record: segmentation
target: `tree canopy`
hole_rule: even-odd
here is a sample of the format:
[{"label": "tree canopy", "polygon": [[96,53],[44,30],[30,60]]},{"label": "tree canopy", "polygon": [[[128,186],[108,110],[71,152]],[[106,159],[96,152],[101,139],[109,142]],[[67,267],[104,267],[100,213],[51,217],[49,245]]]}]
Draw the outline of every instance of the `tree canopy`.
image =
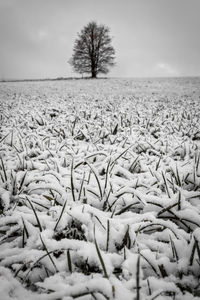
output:
[{"label": "tree canopy", "polygon": [[96,78],[98,74],[103,73],[101,74],[106,74],[109,72],[109,68],[115,64],[114,60],[115,58],[115,51],[111,43],[110,31],[108,27],[104,25],[98,25],[96,22],[92,21],[85,26],[78,35],[78,38],[75,40],[72,57],[69,62],[72,66],[75,72],[82,74],[87,73],[91,74],[91,78]]}]

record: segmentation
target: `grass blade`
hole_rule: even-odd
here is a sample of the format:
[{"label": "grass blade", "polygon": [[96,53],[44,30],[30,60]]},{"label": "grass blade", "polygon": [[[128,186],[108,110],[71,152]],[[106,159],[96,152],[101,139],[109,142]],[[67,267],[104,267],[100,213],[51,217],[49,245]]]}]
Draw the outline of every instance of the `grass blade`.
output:
[{"label": "grass blade", "polygon": [[58,225],[58,224],[60,221],[65,209],[67,203],[67,199],[64,204],[60,215],[58,219],[54,228],[54,232],[55,231]]},{"label": "grass blade", "polygon": [[21,192],[23,186],[27,173],[27,171],[26,171],[23,176],[19,187],[19,192]]},{"label": "grass blade", "polygon": [[105,194],[106,189],[108,181],[108,172],[111,161],[111,159],[109,159],[108,164],[106,170],[106,176],[105,181],[104,190],[103,194]]},{"label": "grass blade", "polygon": [[167,183],[164,173],[162,171],[162,175],[166,189],[167,194],[169,198],[171,198],[170,195]]},{"label": "grass blade", "polygon": [[55,264],[55,263],[52,258],[49,251],[48,250],[40,234],[40,238],[44,248],[47,253],[47,254],[49,257],[49,258],[51,261],[54,267],[56,272],[58,272],[58,270]]},{"label": "grass blade", "polygon": [[80,201],[82,191],[83,187],[83,185],[85,177],[85,173],[84,171],[83,176],[80,189],[78,197],[78,201]]},{"label": "grass blade", "polygon": [[0,157],[3,171],[4,176],[5,180],[6,182],[7,180],[7,176],[4,164],[2,157]]},{"label": "grass blade", "polygon": [[99,248],[95,237],[95,226],[94,228],[94,240],[97,253],[102,267],[104,273],[104,277],[108,279],[109,278],[106,270],[105,264],[104,262]]},{"label": "grass blade", "polygon": [[141,290],[140,283],[140,254],[138,254],[138,256],[136,268],[136,300],[140,300],[140,288]]},{"label": "grass blade", "polygon": [[74,162],[72,158],[71,169],[71,175],[70,179],[71,185],[72,198],[75,203],[75,198],[74,187],[73,174],[74,166]]},{"label": "grass blade", "polygon": [[68,248],[67,252],[67,256],[68,266],[70,273],[72,273],[72,267],[71,258],[70,251]]},{"label": "grass blade", "polygon": [[106,250],[107,252],[109,248],[109,244],[110,230],[110,223],[108,219],[107,221],[107,241],[106,246]]},{"label": "grass blade", "polygon": [[38,217],[35,209],[30,200],[26,197],[26,198],[30,205],[33,211],[38,224],[38,226],[40,230],[41,233],[42,231],[42,227]]}]

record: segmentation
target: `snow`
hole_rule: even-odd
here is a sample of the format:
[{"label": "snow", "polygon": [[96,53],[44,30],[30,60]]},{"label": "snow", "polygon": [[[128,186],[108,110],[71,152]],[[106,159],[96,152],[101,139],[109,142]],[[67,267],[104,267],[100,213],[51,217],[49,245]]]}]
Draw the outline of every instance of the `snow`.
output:
[{"label": "snow", "polygon": [[200,273],[200,147],[199,139],[200,125],[200,82],[199,78],[171,79],[119,79],[79,80],[36,82],[0,83],[0,287],[0,299],[37,299],[41,300],[104,299],[137,299],[137,292],[141,299],[200,299],[199,279]]}]

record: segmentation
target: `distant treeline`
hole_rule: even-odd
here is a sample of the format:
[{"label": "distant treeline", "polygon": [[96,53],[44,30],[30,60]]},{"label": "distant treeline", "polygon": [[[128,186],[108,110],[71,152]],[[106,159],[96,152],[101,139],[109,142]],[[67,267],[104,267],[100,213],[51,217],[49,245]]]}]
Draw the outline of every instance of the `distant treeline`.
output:
[{"label": "distant treeline", "polygon": [[[68,80],[76,80],[87,79],[91,79],[91,77],[59,77],[57,78],[52,78],[36,79],[6,79],[0,80],[0,83],[5,82],[34,82],[47,81],[51,81]],[[107,77],[98,77],[98,79],[107,79]]]}]

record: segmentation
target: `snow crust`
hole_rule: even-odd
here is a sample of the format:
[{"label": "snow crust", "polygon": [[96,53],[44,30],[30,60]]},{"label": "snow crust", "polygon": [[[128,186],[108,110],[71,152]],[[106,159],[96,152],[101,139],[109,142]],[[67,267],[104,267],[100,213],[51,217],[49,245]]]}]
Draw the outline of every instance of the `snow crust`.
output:
[{"label": "snow crust", "polygon": [[176,79],[113,79],[10,83],[0,83],[0,280],[0,299],[37,299],[41,300],[102,299],[174,299],[178,300],[199,299],[200,295],[200,110],[199,102],[200,94],[200,78],[182,78]]}]

